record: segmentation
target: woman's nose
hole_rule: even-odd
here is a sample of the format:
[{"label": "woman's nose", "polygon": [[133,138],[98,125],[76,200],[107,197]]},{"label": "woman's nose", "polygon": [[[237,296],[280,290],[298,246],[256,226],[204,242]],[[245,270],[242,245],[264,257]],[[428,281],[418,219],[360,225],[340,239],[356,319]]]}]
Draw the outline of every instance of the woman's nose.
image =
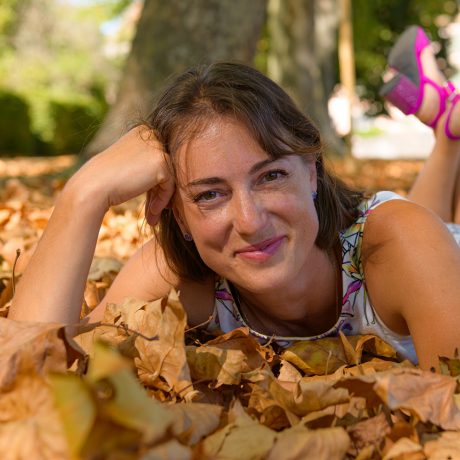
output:
[{"label": "woman's nose", "polygon": [[252,235],[257,233],[264,229],[267,223],[268,214],[266,209],[262,200],[258,200],[252,193],[245,193],[243,194],[234,195],[232,201],[234,201],[233,206],[233,220],[235,229],[242,235]]}]

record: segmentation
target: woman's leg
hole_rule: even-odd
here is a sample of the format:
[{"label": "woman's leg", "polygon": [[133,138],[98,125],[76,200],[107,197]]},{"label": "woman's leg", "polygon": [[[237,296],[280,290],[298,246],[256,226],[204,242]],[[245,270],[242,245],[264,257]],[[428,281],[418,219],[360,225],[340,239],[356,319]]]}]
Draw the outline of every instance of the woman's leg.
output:
[{"label": "woman's leg", "polygon": [[460,166],[458,166],[457,171],[457,177],[454,195],[453,212],[453,222],[460,225]]},{"label": "woman's leg", "polygon": [[[439,121],[435,131],[436,140],[434,148],[423,168],[412,187],[408,196],[411,200],[428,208],[435,212],[446,222],[453,222],[460,223],[460,141],[451,140],[445,134],[444,130],[446,115],[445,113]],[[449,125],[452,132],[460,136],[460,104],[457,103],[453,110]]]},{"label": "woman's leg", "polygon": [[[435,131],[436,142],[432,152],[412,187],[408,196],[411,200],[428,208],[435,212],[446,222],[452,222],[460,218],[460,141],[451,140],[446,136],[445,127],[447,116],[452,106],[448,103],[446,110],[438,122]],[[431,85],[425,85],[423,102],[416,115],[422,122],[427,123],[435,117],[439,108],[439,94]],[[427,47],[422,51],[421,58],[425,74],[441,86],[445,83],[445,79],[438,68],[431,48]],[[456,135],[460,135],[460,103],[456,103],[452,110],[449,125],[451,132]]]}]

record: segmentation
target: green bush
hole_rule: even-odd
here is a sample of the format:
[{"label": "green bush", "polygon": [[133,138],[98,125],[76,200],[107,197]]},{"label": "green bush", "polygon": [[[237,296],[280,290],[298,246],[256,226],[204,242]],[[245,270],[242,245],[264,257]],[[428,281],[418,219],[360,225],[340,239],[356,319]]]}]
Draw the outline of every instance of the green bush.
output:
[{"label": "green bush", "polygon": [[50,102],[50,112],[54,125],[54,132],[53,141],[55,152],[58,154],[79,153],[90,140],[97,130],[102,120],[102,114],[98,111],[97,102],[89,100],[73,101],[54,100]]},{"label": "green bush", "polygon": [[25,99],[19,95],[6,90],[0,90],[0,156],[9,156],[17,154],[24,155],[33,153],[34,147],[34,139],[31,130],[31,122],[29,112],[29,106]]}]

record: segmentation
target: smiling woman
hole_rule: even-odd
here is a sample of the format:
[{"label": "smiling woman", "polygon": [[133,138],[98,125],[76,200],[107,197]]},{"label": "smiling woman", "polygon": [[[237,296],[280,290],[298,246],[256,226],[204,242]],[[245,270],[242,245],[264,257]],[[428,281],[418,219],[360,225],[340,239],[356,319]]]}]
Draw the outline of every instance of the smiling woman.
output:
[{"label": "smiling woman", "polygon": [[[155,238],[145,244],[125,266],[99,306],[90,316],[91,321],[100,319],[107,302],[120,302],[126,297],[151,299],[163,297],[173,287],[178,289],[191,326],[206,322],[208,330],[228,330],[244,325],[260,340],[276,340],[281,346],[296,340],[309,340],[339,334],[377,334],[392,344],[400,354],[426,367],[436,364],[437,354],[450,355],[459,344],[460,310],[460,250],[447,228],[434,213],[389,191],[369,196],[348,188],[324,167],[319,132],[281,88],[256,70],[235,63],[218,63],[192,69],[179,76],[167,88],[144,123],[123,136],[119,141],[87,163],[67,184],[55,208],[54,214],[16,293],[10,315],[16,319],[77,322],[84,286],[101,220],[109,206],[147,192],[146,217],[155,230]],[[442,129],[433,155],[459,157],[458,142],[447,138]],[[443,181],[430,181],[430,188]],[[66,262],[60,267],[55,260]]]}]

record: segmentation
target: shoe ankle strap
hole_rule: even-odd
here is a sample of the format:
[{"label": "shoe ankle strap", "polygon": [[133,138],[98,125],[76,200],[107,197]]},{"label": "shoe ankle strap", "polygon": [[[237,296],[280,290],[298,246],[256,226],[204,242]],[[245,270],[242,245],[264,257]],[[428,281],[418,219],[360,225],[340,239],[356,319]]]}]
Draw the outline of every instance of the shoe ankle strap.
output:
[{"label": "shoe ankle strap", "polygon": [[450,81],[446,81],[443,86],[446,96],[447,96],[446,101],[450,102],[454,99],[457,94],[457,91],[455,85]]}]

